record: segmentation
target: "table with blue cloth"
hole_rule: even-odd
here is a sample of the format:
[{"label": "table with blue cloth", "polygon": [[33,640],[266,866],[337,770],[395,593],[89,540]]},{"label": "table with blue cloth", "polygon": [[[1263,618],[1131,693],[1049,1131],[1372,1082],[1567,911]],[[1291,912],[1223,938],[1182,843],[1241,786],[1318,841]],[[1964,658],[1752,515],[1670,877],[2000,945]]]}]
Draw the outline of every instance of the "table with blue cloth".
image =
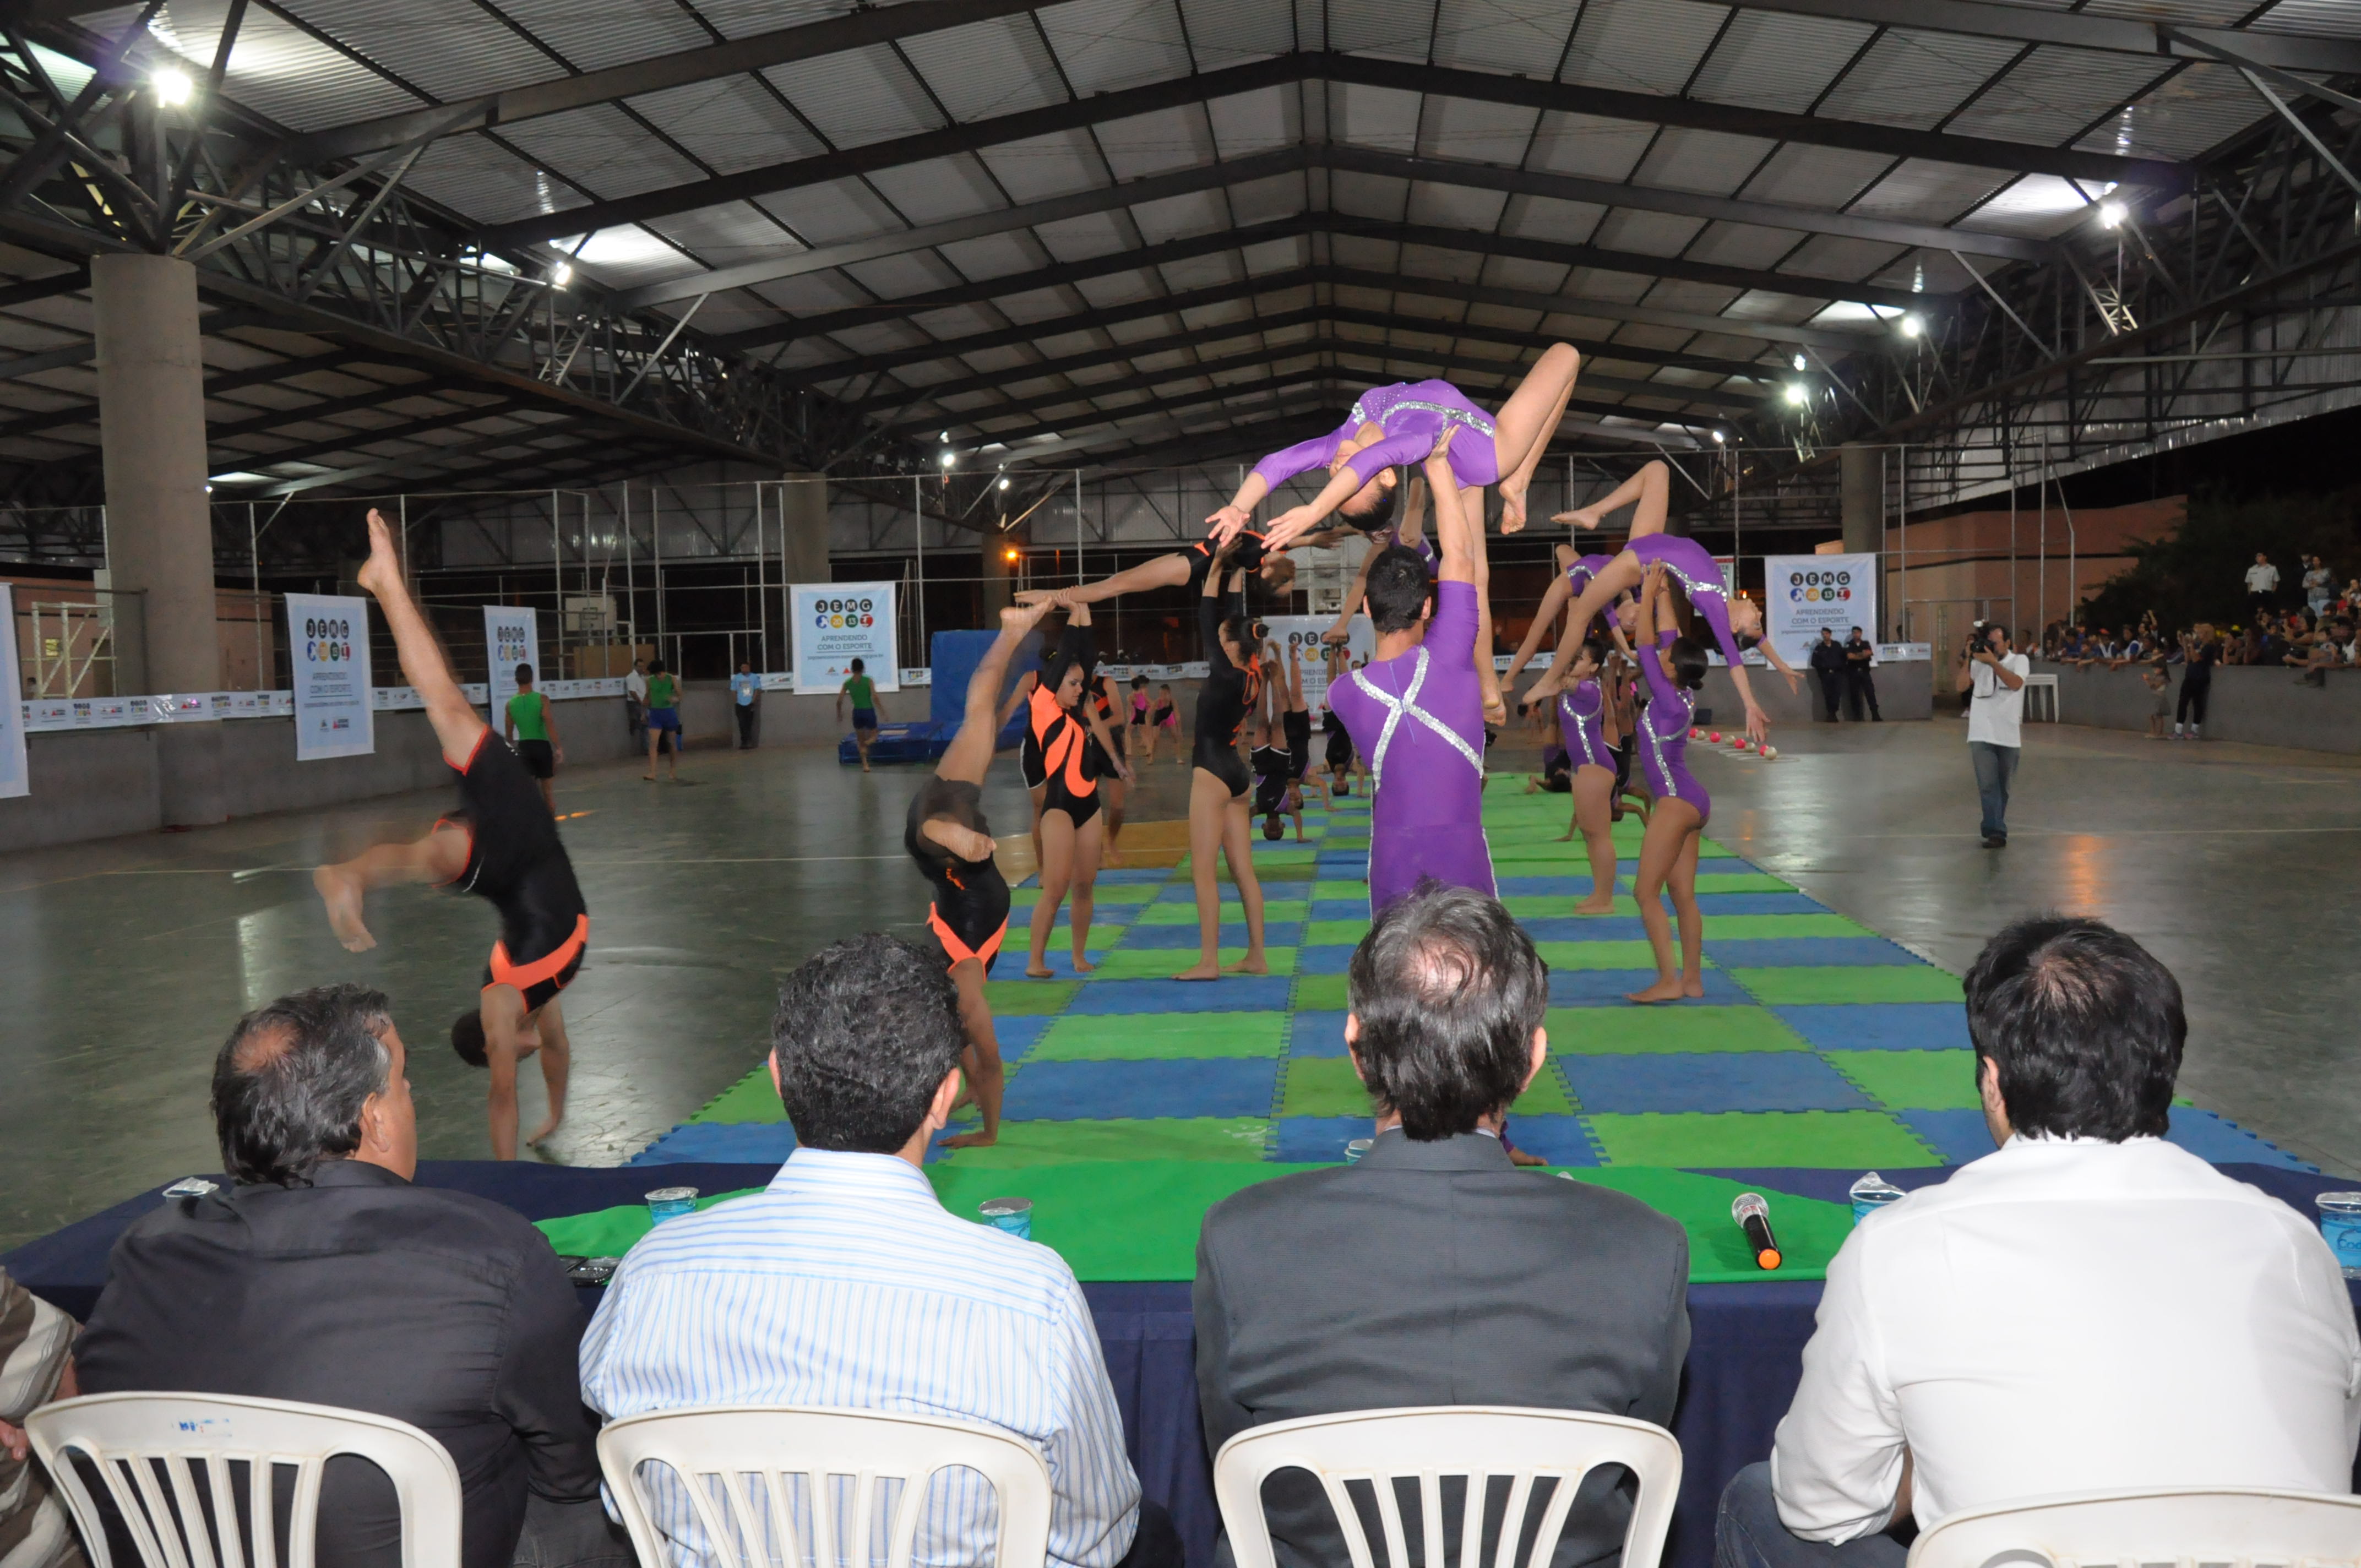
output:
[{"label": "table with blue cloth", "polygon": [[[1718,1495],[1739,1468],[1768,1456],[1774,1431],[1795,1393],[1822,1286],[1817,1281],[1766,1279],[1758,1283],[1692,1285],[1687,1297],[1693,1336],[1674,1430],[1684,1453],[1683,1480],[1664,1562],[1672,1568],[1709,1568]],[[1190,1286],[1185,1282],[1084,1284],[1125,1425],[1127,1449],[1147,1497],[1172,1511],[1192,1568],[1212,1568],[1219,1522],[1198,1412]],[[500,1201],[537,1221],[640,1201],[653,1178],[645,1169],[591,1169],[489,1162],[423,1162],[418,1183],[467,1191]],[[75,1318],[86,1320],[104,1281],[108,1254],[117,1234],[162,1200],[152,1190],[0,1257],[11,1277]],[[1782,1168],[1716,1172],[1765,1189],[1775,1207],[1779,1192],[1842,1203],[1857,1172]],[[2257,1165],[2224,1165],[2223,1172],[2270,1192],[2312,1218],[2312,1196],[2350,1182]],[[715,1194],[766,1185],[775,1171],[771,1166],[675,1164],[664,1167],[663,1180]],[[1888,1172],[1905,1190],[1940,1182],[1949,1168]],[[597,1287],[580,1289],[586,1315],[598,1301]],[[2347,1282],[2361,1314],[2361,1281]]]}]

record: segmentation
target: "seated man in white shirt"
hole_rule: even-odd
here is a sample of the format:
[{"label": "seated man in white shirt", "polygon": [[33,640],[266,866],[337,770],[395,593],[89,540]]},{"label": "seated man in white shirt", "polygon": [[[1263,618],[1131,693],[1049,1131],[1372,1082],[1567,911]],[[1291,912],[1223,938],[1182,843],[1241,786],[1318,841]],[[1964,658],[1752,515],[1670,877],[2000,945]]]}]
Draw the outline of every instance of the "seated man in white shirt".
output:
[{"label": "seated man in white shirt", "polygon": [[[819,951],[783,981],[769,1065],[799,1146],[765,1190],[669,1221],[634,1246],[614,1276],[581,1346],[583,1400],[609,1420],[653,1410],[711,1405],[845,1406],[984,1422],[1024,1440],[1044,1457],[1054,1491],[1047,1554],[1051,1568],[1180,1568],[1181,1548],[1169,1513],[1142,1498],[1091,1313],[1071,1269],[1052,1249],[945,1212],[919,1167],[959,1097],[963,1035],[955,991],[939,960],[895,938],[870,933]],[[953,1567],[991,1563],[996,1536],[992,1492],[953,1471],[938,1479],[920,1517],[916,1562]],[[675,1568],[712,1567],[683,1498],[677,1512],[657,1509]]]},{"label": "seated man in white shirt", "polygon": [[1724,1490],[1717,1534],[1717,1568],[1901,1568],[1907,1552],[1887,1530],[1913,1518],[1922,1530],[1958,1511],[2059,1493],[2223,1485],[2348,1493],[2361,1417],[2361,1339],[2339,1266],[2311,1220],[2162,1139],[2186,1034],[2180,991],[2171,974],[2132,939],[2098,922],[2051,916],[2022,918],[1993,938],[1966,978],[1967,1014],[1985,1117],[1999,1150],[1867,1217],[1833,1259],[1795,1398],[1778,1429],[1771,1463],[1748,1466]]}]

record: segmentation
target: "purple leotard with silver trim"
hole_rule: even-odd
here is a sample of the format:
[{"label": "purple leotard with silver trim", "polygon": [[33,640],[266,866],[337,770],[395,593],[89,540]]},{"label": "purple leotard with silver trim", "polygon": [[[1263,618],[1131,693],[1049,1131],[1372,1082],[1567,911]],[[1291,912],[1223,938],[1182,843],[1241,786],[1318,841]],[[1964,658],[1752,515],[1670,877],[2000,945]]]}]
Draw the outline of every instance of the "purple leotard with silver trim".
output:
[{"label": "purple leotard with silver trim", "polygon": [[1559,693],[1558,716],[1562,743],[1570,756],[1572,767],[1598,766],[1612,772],[1617,764],[1614,751],[1604,740],[1602,718],[1603,693],[1598,680],[1592,677]]},{"label": "purple leotard with silver trim", "polygon": [[1265,456],[1254,468],[1269,491],[1301,473],[1330,466],[1341,446],[1365,425],[1376,424],[1383,433],[1381,440],[1357,452],[1345,465],[1362,487],[1384,467],[1424,463],[1443,432],[1455,424],[1463,427],[1448,449],[1451,470],[1463,488],[1491,486],[1499,478],[1492,418],[1445,380],[1385,385],[1367,390],[1356,401],[1346,422],[1333,433]]},{"label": "purple leotard with silver trim", "polygon": [[1448,579],[1437,586],[1435,611],[1422,646],[1390,659],[1375,661],[1328,688],[1332,708],[1361,745],[1375,781],[1368,878],[1373,916],[1414,889],[1423,876],[1496,895],[1496,883],[1481,821],[1483,733],[1482,699],[1474,663],[1477,615],[1474,585]]},{"label": "purple leotard with silver trim", "polygon": [[[1678,799],[1691,804],[1698,812],[1700,827],[1710,817],[1710,797],[1686,767],[1686,749],[1691,726],[1695,692],[1679,686],[1664,673],[1661,658],[1643,651],[1638,661],[1651,696],[1640,718],[1640,761],[1644,781],[1658,801]],[[1675,632],[1661,632],[1655,648],[1660,652],[1676,640]]]},{"label": "purple leotard with silver trim", "polygon": [[1692,539],[1657,532],[1631,542],[1626,549],[1639,560],[1644,571],[1648,565],[1661,564],[1682,587],[1692,609],[1708,621],[1724,660],[1735,668],[1742,660],[1731,630],[1727,593],[1719,566],[1704,548]]}]

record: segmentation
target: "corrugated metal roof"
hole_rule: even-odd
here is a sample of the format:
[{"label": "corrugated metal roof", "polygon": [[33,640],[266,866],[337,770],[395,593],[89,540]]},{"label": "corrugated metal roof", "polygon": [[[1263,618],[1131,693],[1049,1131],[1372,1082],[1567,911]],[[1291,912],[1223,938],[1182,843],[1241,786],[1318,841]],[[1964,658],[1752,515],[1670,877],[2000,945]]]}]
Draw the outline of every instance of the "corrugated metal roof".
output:
[{"label": "corrugated metal roof", "polygon": [[1829,93],[1817,111],[1827,116],[1924,129],[1933,129],[2022,49],[2016,42],[1894,28],[1880,38]]},{"label": "corrugated metal roof", "polygon": [[1609,119],[1589,115],[1551,112],[1542,116],[1527,167],[1538,170],[1619,181],[1628,179],[1655,137],[1657,128],[1636,122]]},{"label": "corrugated metal roof", "polygon": [[1075,93],[1085,95],[1187,74],[1193,69],[1174,0],[1071,0],[1038,13],[1041,24]]},{"label": "corrugated metal roof", "polygon": [[1215,145],[1204,115],[1196,105],[1187,105],[1104,124],[1098,128],[1097,139],[1117,180],[1127,181],[1183,169],[1201,167],[1214,160]]},{"label": "corrugated metal roof", "polygon": [[1436,0],[1353,0],[1352,4],[1328,6],[1329,49],[1423,63],[1428,60],[1437,11]]},{"label": "corrugated metal roof", "polygon": [[1519,105],[1491,104],[1429,94],[1417,143],[1419,152],[1424,155],[1514,167],[1523,160],[1540,116],[1537,111]]},{"label": "corrugated metal roof", "polygon": [[1441,0],[1433,45],[1433,62],[1445,67],[1533,75],[1549,70],[1564,51],[1576,7],[1558,0]]},{"label": "corrugated metal roof", "polygon": [[2114,104],[2138,92],[2169,66],[2164,61],[2044,46],[2011,68],[1992,89],[1959,115],[1949,128],[1962,134],[2056,145],[2077,134]]},{"label": "corrugated metal roof", "polygon": [[1420,181],[1413,185],[1405,216],[1411,224],[1488,233],[1496,228],[1509,197],[1504,192]]},{"label": "corrugated metal roof", "polygon": [[835,148],[851,148],[939,127],[944,122],[924,88],[887,46],[876,45],[771,68],[763,72]]},{"label": "corrugated metal roof", "polygon": [[1867,24],[1839,19],[1740,10],[1697,72],[1691,93],[1700,98],[1800,114],[1806,111],[1876,30]]},{"label": "corrugated metal roof", "polygon": [[1059,81],[1049,51],[1028,16],[1019,15],[917,36],[904,40],[902,49],[954,119],[964,120],[1010,113],[1066,100],[1067,94]]},{"label": "corrugated metal roof", "polygon": [[824,150],[823,144],[779,98],[751,77],[738,76],[682,86],[631,99],[631,107],[718,172],[728,173],[813,156]]},{"label": "corrugated metal roof", "polygon": [[307,22],[346,46],[443,101],[456,100],[562,73],[546,53],[468,0],[303,0],[295,11]]},{"label": "corrugated metal roof", "polygon": [[592,71],[703,46],[712,41],[709,34],[673,0],[601,0],[596,5],[583,5],[580,0],[485,0],[559,51],[575,69]]},{"label": "corrugated metal roof", "polygon": [[1088,133],[1077,130],[1023,139],[981,149],[978,155],[1016,203],[1027,203],[1107,184],[1105,164]]},{"label": "corrugated metal roof", "polygon": [[[1300,48],[1319,48],[1324,45],[1309,41],[1299,42],[1291,7],[1269,0],[1182,0],[1181,11],[1202,68],[1210,69]],[[1298,8],[1314,5],[1314,0],[1299,0]],[[1317,23],[1316,5],[1313,12],[1315,29]]]},{"label": "corrugated metal roof", "polygon": [[1698,0],[1590,0],[1584,8],[1561,79],[1571,82],[1660,93],[1678,93],[1684,88],[1729,14],[1729,7]]},{"label": "corrugated metal roof", "polygon": [[[1716,132],[1668,127],[1657,137],[1630,181],[1645,187],[1721,195],[1733,195],[1779,144],[1762,138],[1737,137]],[[1754,199],[1773,199],[1756,192]]]}]

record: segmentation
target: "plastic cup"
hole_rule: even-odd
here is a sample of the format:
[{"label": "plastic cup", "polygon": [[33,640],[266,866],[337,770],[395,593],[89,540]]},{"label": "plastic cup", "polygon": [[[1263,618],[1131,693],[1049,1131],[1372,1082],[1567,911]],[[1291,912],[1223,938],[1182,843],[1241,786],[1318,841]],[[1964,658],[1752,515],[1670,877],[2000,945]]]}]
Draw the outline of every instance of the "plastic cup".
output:
[{"label": "plastic cup", "polygon": [[2361,1279],[2361,1191],[2333,1191],[2317,1194],[2314,1201],[2320,1212],[2319,1223],[2323,1237],[2334,1254],[2344,1277]]},{"label": "plastic cup", "polygon": [[1373,1144],[1374,1139],[1366,1137],[1350,1140],[1345,1146],[1345,1157],[1347,1164],[1356,1164],[1369,1150]]},{"label": "plastic cup", "polygon": [[1872,1171],[1855,1182],[1849,1190],[1856,1226],[1871,1214],[1904,1197],[1904,1192],[1883,1179],[1877,1172]]},{"label": "plastic cup", "polygon": [[698,1190],[696,1187],[682,1186],[663,1188],[647,1192],[644,1197],[653,1223],[659,1224],[668,1220],[695,1212]]},{"label": "plastic cup", "polygon": [[1030,1200],[1019,1197],[1007,1197],[984,1201],[978,1209],[983,1223],[1023,1239],[1029,1239],[1033,1205]]}]

